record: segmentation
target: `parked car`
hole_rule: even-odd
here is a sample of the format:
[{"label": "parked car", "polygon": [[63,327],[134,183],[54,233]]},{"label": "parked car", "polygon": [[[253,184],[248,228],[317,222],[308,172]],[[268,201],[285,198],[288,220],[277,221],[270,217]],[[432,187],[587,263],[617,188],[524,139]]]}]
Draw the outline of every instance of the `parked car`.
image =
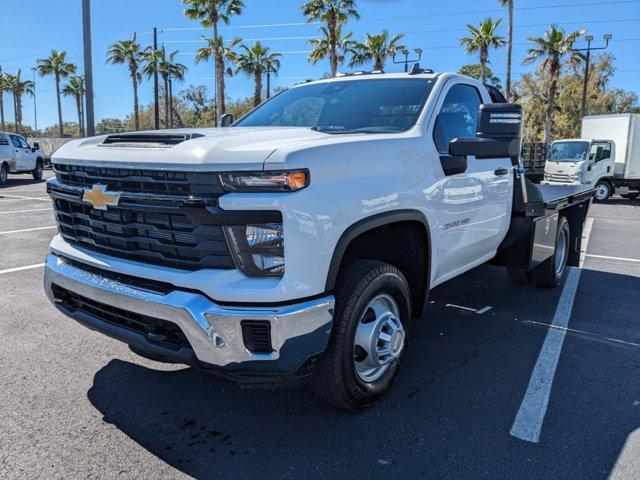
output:
[{"label": "parked car", "polygon": [[16,134],[5,132],[0,132],[0,185],[4,185],[7,181],[9,174],[26,173],[30,173],[35,180],[41,180],[43,176],[44,162],[44,156],[37,143],[31,147],[24,137]]},{"label": "parked car", "polygon": [[57,308],[83,325],[125,342],[145,357],[211,369],[246,385],[293,382],[310,377],[315,391],[328,403],[353,411],[374,404],[392,385],[400,367],[414,319],[420,319],[430,289],[486,262],[507,267],[511,279],[554,288],[563,277],[566,265],[579,265],[583,226],[594,190],[538,186],[520,177],[522,109],[517,105],[493,102],[488,90],[477,80],[456,74],[435,74],[415,68],[410,74],[360,74],[302,84],[278,94],[227,128],[178,130],[111,135],[71,141],[53,155],[54,177],[47,182],[59,227],[46,263],[45,290]]}]

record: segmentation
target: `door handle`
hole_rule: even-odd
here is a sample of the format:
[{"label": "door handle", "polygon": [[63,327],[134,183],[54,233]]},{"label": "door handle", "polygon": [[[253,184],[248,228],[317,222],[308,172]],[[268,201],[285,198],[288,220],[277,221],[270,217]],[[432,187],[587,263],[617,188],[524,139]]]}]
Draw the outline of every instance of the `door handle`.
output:
[{"label": "door handle", "polygon": [[494,174],[497,176],[502,176],[508,174],[509,170],[505,168],[499,168],[494,171]]}]

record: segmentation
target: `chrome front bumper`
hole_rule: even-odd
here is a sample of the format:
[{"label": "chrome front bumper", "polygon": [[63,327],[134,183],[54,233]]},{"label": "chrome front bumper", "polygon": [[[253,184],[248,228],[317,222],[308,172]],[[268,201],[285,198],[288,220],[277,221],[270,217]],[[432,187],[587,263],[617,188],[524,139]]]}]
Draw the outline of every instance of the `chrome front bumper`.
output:
[{"label": "chrome front bumper", "polygon": [[[150,345],[139,345],[145,339],[132,337],[134,332],[81,312],[75,312],[62,308],[55,298],[52,287],[57,286],[103,304],[177,324],[187,338],[198,363],[225,371],[231,374],[261,376],[265,375],[284,376],[296,374],[307,360],[320,353],[326,348],[332,324],[334,304],[334,297],[330,295],[321,298],[286,306],[242,307],[221,306],[201,294],[177,289],[167,294],[145,290],[110,279],[75,265],[55,254],[50,254],[46,262],[44,284],[47,296],[63,313],[93,329],[148,350]],[[241,320],[260,320],[270,322],[271,332],[272,354],[258,354],[250,352],[244,345]],[[157,348],[152,348],[153,353],[164,354]],[[145,335],[135,332],[140,338]]]}]

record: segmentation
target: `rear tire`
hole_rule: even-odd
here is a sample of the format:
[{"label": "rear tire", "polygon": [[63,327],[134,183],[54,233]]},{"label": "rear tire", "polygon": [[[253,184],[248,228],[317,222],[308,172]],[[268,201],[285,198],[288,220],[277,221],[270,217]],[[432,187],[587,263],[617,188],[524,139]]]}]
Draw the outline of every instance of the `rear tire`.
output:
[{"label": "rear tire", "polygon": [[6,164],[2,164],[1,166],[0,164],[0,186],[6,184],[8,177],[8,167]]},{"label": "rear tire", "polygon": [[558,222],[558,227],[556,237],[554,255],[533,269],[533,281],[538,287],[547,288],[554,288],[560,283],[565,272],[570,250],[570,234],[569,223],[565,217],[561,216]]},{"label": "rear tire", "polygon": [[638,198],[640,196],[640,192],[633,192],[635,193],[630,193],[622,195],[621,196],[622,198],[634,200]]},{"label": "rear tire", "polygon": [[348,265],[339,276],[334,294],[336,301],[332,331],[327,348],[315,367],[312,377],[312,385],[317,395],[330,404],[341,409],[355,411],[374,405],[393,384],[406,349],[406,335],[411,317],[410,289],[402,273],[395,267],[379,261],[361,260]]},{"label": "rear tire", "polygon": [[36,167],[32,172],[32,173],[34,180],[38,181],[42,180],[43,176],[43,172],[44,168],[42,160],[38,160],[36,166]]}]

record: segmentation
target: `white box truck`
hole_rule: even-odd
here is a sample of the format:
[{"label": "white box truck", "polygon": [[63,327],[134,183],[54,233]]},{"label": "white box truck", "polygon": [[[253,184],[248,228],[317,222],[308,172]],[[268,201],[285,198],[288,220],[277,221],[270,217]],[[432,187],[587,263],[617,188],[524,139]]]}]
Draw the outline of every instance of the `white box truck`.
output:
[{"label": "white box truck", "polygon": [[561,140],[552,142],[545,167],[544,184],[578,184],[596,186],[596,200],[603,201],[616,193],[626,198],[635,199],[640,195],[640,114],[615,114],[584,117],[582,122],[581,139]]}]

